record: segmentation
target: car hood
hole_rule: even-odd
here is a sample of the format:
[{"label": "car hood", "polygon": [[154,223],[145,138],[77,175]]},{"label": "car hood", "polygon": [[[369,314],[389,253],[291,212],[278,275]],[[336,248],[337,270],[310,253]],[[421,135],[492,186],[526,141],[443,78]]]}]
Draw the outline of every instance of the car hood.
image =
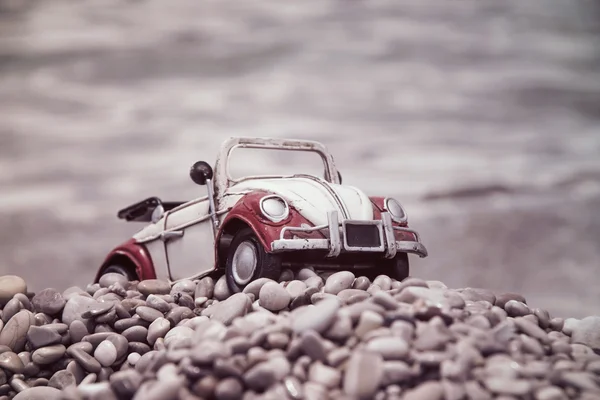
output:
[{"label": "car hood", "polygon": [[327,224],[327,211],[334,210],[339,212],[340,221],[346,213],[346,219],[365,220],[373,220],[373,206],[368,196],[361,190],[351,186],[345,185],[332,184],[322,180],[296,177],[295,178],[259,179],[246,180],[230,187],[229,192],[235,192],[253,190],[263,190],[280,195],[304,217],[315,225]]}]

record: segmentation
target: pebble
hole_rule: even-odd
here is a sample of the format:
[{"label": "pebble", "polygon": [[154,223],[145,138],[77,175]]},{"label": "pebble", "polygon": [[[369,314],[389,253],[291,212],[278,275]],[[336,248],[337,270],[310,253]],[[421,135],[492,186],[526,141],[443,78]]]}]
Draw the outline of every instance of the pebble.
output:
[{"label": "pebble", "polygon": [[485,384],[488,389],[492,392],[498,394],[504,395],[519,396],[525,396],[532,390],[532,386],[530,382],[526,380],[522,379],[513,379],[502,377],[490,377],[485,380]]},{"label": "pebble", "polygon": [[333,324],[336,314],[340,307],[340,302],[337,298],[323,299],[316,305],[312,306],[308,306],[301,310],[292,317],[292,328],[294,332],[298,334],[309,330],[313,330],[319,333],[323,332]]},{"label": "pebble", "polygon": [[34,350],[42,347],[57,344],[62,342],[62,336],[55,331],[50,329],[46,326],[37,326],[33,325],[29,327],[26,335],[26,339]]},{"label": "pebble", "polygon": [[52,364],[56,362],[61,359],[66,352],[66,347],[61,344],[57,344],[53,345],[40,348],[33,352],[31,357],[32,361],[39,365],[47,365]]},{"label": "pebble", "polygon": [[25,367],[22,361],[17,354],[11,351],[7,351],[0,354],[0,368],[2,368],[13,373],[19,374],[22,373]]},{"label": "pebble", "polygon": [[289,292],[283,287],[277,283],[273,282],[266,282],[261,288],[259,294],[259,298],[260,306],[270,311],[276,312],[282,310],[288,306],[291,300],[291,296]]},{"label": "pebble", "polygon": [[212,277],[207,276],[199,280],[196,287],[194,294],[194,299],[201,297],[211,298],[213,297],[215,285],[214,280]]},{"label": "pebble", "polygon": [[571,339],[573,343],[583,344],[596,351],[600,351],[600,316],[588,316],[578,321],[572,329],[571,335]]},{"label": "pebble", "polygon": [[382,337],[377,337],[367,342],[365,349],[380,354],[384,360],[400,360],[406,358],[409,352],[409,345],[403,340],[401,338],[389,336],[384,336]]},{"label": "pebble", "polygon": [[326,293],[337,295],[342,290],[351,288],[353,282],[355,278],[355,276],[352,272],[348,271],[339,271],[329,276],[325,282],[324,291]]},{"label": "pebble", "polygon": [[14,275],[2,275],[0,278],[0,306],[4,307],[8,301],[12,299],[15,294],[20,293],[26,294],[27,290],[27,285],[24,279],[18,276]]},{"label": "pebble", "polygon": [[285,288],[288,292],[292,298],[298,297],[298,296],[302,295],[307,288],[307,284],[305,282],[298,280],[293,280],[289,282],[289,283]]},{"label": "pebble", "polygon": [[152,347],[155,343],[158,338],[163,338],[171,328],[170,322],[164,318],[160,317],[153,321],[150,325],[148,329],[147,337],[147,341]]},{"label": "pebble", "polygon": [[375,353],[363,351],[356,351],[349,359],[343,382],[343,387],[344,393],[358,399],[372,399],[376,392],[384,376],[384,362],[382,356]]},{"label": "pebble", "polygon": [[152,294],[161,295],[165,295],[170,293],[171,289],[171,285],[166,281],[161,280],[157,279],[149,279],[147,280],[143,280],[139,282],[137,286],[137,290],[145,296]]},{"label": "pebble", "polygon": [[444,400],[444,388],[440,382],[430,381],[421,384],[415,388],[407,391],[404,395],[403,400]]},{"label": "pebble", "polygon": [[5,345],[17,353],[23,350],[26,342],[26,336],[30,326],[35,324],[35,319],[33,314],[27,310],[21,310],[13,316],[10,319],[6,324],[0,333],[0,345]]},{"label": "pebble", "polygon": [[96,348],[94,352],[94,358],[104,367],[109,367],[114,364],[117,359],[117,349],[115,345],[111,341],[107,340],[103,340]]},{"label": "pebble", "polygon": [[164,316],[162,312],[150,307],[146,306],[141,306],[136,308],[136,313],[141,319],[145,321],[152,322],[159,318],[161,318]]},{"label": "pebble", "polygon": [[251,306],[251,302],[248,296],[243,293],[236,293],[225,300],[211,306],[204,311],[203,314],[209,317],[226,325],[231,324],[234,319],[246,315]]},{"label": "pebble", "polygon": [[227,284],[225,275],[224,275],[219,278],[215,284],[214,291],[213,295],[216,300],[222,301],[226,299],[231,296],[232,293],[231,293],[229,288]]},{"label": "pebble", "polygon": [[41,386],[37,387],[28,388],[16,394],[13,400],[60,400],[62,396],[61,391],[53,387],[45,387]]},{"label": "pebble", "polygon": [[504,307],[505,310],[509,316],[514,317],[525,316],[531,314],[531,310],[529,308],[525,303],[515,300],[509,300]]}]

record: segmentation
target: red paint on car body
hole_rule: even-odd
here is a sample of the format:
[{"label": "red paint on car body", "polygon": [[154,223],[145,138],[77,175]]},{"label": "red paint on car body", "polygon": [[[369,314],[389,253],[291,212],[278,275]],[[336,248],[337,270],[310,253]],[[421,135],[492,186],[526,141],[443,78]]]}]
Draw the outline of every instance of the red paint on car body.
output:
[{"label": "red paint on car body", "polygon": [[144,245],[136,242],[133,237],[111,251],[105,259],[97,274],[94,282],[97,282],[102,274],[104,268],[108,267],[115,258],[126,257],[135,267],[135,272],[139,279],[139,280],[150,279],[155,279],[156,275],[153,263],[150,255]]}]

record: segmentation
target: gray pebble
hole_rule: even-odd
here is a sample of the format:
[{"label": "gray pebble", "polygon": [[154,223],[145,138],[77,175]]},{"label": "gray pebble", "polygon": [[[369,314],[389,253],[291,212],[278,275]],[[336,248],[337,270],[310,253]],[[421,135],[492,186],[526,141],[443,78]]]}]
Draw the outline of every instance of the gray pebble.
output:
[{"label": "gray pebble", "polygon": [[318,333],[312,330],[310,330],[302,333],[300,344],[300,346],[306,355],[310,357],[313,360],[326,361],[326,352],[323,343],[322,339]]},{"label": "gray pebble", "polygon": [[32,353],[32,361],[39,365],[47,365],[52,364],[62,358],[66,351],[66,347],[61,344],[50,345],[52,346],[43,347],[38,349]]},{"label": "gray pebble", "polygon": [[6,323],[13,316],[22,309],[23,309],[23,305],[18,299],[14,298],[10,299],[2,311],[2,322]]},{"label": "gray pebble", "polygon": [[339,386],[341,381],[342,375],[340,371],[334,368],[327,366],[320,362],[315,362],[310,366],[308,374],[310,381],[321,384],[322,385],[329,389],[333,389]]},{"label": "gray pebble", "polygon": [[160,317],[153,321],[150,325],[148,329],[147,337],[147,341],[152,347],[158,338],[164,338],[164,337],[170,329],[170,322],[164,318]]},{"label": "gray pebble", "polygon": [[161,295],[169,294],[171,290],[171,285],[166,281],[161,280],[157,279],[149,279],[147,280],[143,280],[139,282],[137,286],[137,290],[145,296],[152,294],[156,294]]},{"label": "gray pebble", "polygon": [[119,284],[124,287],[128,285],[128,281],[127,277],[121,274],[117,273],[108,273],[101,276],[98,283],[99,283],[100,287],[107,288],[115,284]]},{"label": "gray pebble", "polygon": [[196,299],[200,297],[212,298],[214,293],[215,284],[213,278],[208,276],[199,280],[196,287],[194,294],[194,298]]},{"label": "gray pebble", "polygon": [[177,282],[173,285],[171,289],[170,294],[173,295],[177,293],[184,293],[193,296],[195,295],[196,287],[196,283],[188,279],[184,279],[182,280]]},{"label": "gray pebble", "polygon": [[27,339],[31,345],[32,349],[37,349],[41,347],[52,345],[60,343],[62,339],[61,335],[53,330],[43,326],[41,327],[33,325],[29,327],[27,334]]},{"label": "gray pebble", "polygon": [[296,279],[304,281],[312,277],[318,276],[315,272],[313,268],[309,267],[307,268],[303,268],[298,271],[296,277]]},{"label": "gray pebble", "polygon": [[571,337],[573,343],[578,343],[583,344],[597,351],[600,351],[600,316],[588,316],[579,321],[572,330]]},{"label": "gray pebble", "polygon": [[392,286],[392,282],[391,278],[386,275],[379,275],[373,280],[373,284],[378,286],[384,291],[390,290]]},{"label": "gray pebble", "polygon": [[11,351],[7,351],[0,354],[0,368],[2,368],[13,373],[19,374],[23,372],[25,367],[22,361],[17,354]]},{"label": "gray pebble", "polygon": [[501,308],[505,308],[506,303],[511,300],[514,300],[521,303],[527,304],[526,300],[522,295],[515,293],[507,292],[496,296],[496,300],[494,304],[495,305]]},{"label": "gray pebble", "polygon": [[524,303],[520,302],[516,300],[510,300],[505,304],[504,308],[509,316],[513,317],[524,316],[532,313],[528,306]]},{"label": "gray pebble", "polygon": [[314,306],[308,306],[305,308],[298,311],[292,318],[292,328],[295,333],[301,333],[309,330],[313,330],[319,333],[323,332],[329,328],[334,321],[336,314],[340,307],[340,301],[336,298],[323,300]]},{"label": "gray pebble", "polygon": [[35,324],[34,314],[27,310],[21,310],[12,317],[10,319],[6,324],[0,333],[0,345],[5,345],[7,346],[17,353],[23,350],[26,342],[26,336],[30,326]]},{"label": "gray pebble", "polygon": [[[163,314],[171,310],[169,303],[162,298],[156,295],[149,295],[146,300],[146,302],[147,306],[159,311]],[[136,308],[136,312],[137,314],[137,310]]]},{"label": "gray pebble", "polygon": [[82,368],[91,373],[99,373],[102,368],[101,364],[89,354],[79,349],[73,349],[69,348],[68,354],[74,359],[75,359]]},{"label": "gray pebble", "polygon": [[108,340],[104,340],[97,346],[94,352],[94,358],[104,367],[108,367],[114,364],[117,359],[117,350],[115,346],[112,342]]},{"label": "gray pebble", "polygon": [[313,276],[306,279],[304,281],[305,285],[306,283],[307,288],[312,288],[316,290],[316,291],[320,291],[324,286],[324,282],[322,278],[319,276]]},{"label": "gray pebble", "polygon": [[84,319],[94,318],[102,315],[107,313],[114,308],[114,302],[96,302],[87,305],[85,309],[86,310],[81,313],[81,317]]},{"label": "gray pebble", "polygon": [[270,311],[274,311],[274,312],[282,310],[288,306],[291,300],[291,295],[287,290],[277,283],[273,282],[267,282],[261,287],[259,294],[259,299],[260,305]]},{"label": "gray pebble", "polygon": [[348,363],[343,383],[343,390],[348,395],[360,399],[372,399],[376,392],[384,376],[384,363],[381,355],[374,353],[362,351],[356,351],[351,357]]},{"label": "gray pebble", "polygon": [[60,390],[63,390],[68,387],[76,386],[77,383],[75,377],[72,373],[67,370],[59,370],[52,376],[48,383],[48,386],[53,387]]},{"label": "gray pebble", "polygon": [[385,337],[379,337],[372,339],[366,344],[365,349],[380,354],[384,360],[400,360],[404,359],[408,356],[409,348],[408,344],[403,339],[396,337],[389,336]]},{"label": "gray pebble", "polygon": [[230,325],[236,317],[237,318],[246,315],[251,306],[250,300],[246,294],[242,293],[236,293],[225,300],[211,306],[204,311],[203,314],[226,325]]},{"label": "gray pebble", "polygon": [[286,270],[283,270],[279,278],[279,282],[288,282],[294,280],[294,275],[293,271],[289,269],[284,269]]},{"label": "gray pebble", "polygon": [[532,386],[530,382],[526,380],[522,379],[513,379],[502,377],[490,377],[485,380],[485,384],[488,389],[492,392],[498,394],[504,395],[525,396],[532,390]]},{"label": "gray pebble", "polygon": [[289,283],[285,288],[292,298],[298,297],[298,296],[302,295],[307,288],[307,284],[305,282],[298,280],[293,280],[289,282]]},{"label": "gray pebble", "polygon": [[122,332],[122,335],[130,342],[140,342],[145,341],[148,335],[148,329],[143,326],[134,326]]},{"label": "gray pebble", "polygon": [[213,295],[216,300],[222,301],[226,299],[232,295],[231,291],[230,291],[226,281],[226,276],[222,275],[217,281],[215,284],[214,293]]},{"label": "gray pebble", "polygon": [[63,310],[62,315],[62,322],[70,325],[73,321],[78,320],[82,320],[85,324],[86,319],[82,317],[82,314],[86,312],[88,308],[97,304],[97,301],[91,298],[80,295],[74,295],[70,296]]},{"label": "gray pebble", "polygon": [[114,372],[109,378],[110,385],[112,390],[118,398],[124,399],[125,398],[132,398],[136,391],[140,386],[142,382],[142,375],[134,369],[129,370]]},{"label": "gray pebble", "polygon": [[216,400],[237,400],[242,398],[243,392],[243,387],[239,380],[234,378],[225,378],[218,383],[215,389],[214,393]]},{"label": "gray pebble", "polygon": [[403,400],[420,400],[424,399],[429,400],[440,400],[444,399],[444,389],[441,383],[433,381],[429,381],[419,385],[413,389],[407,391],[404,395]]},{"label": "gray pebble", "polygon": [[351,288],[353,282],[355,278],[355,276],[352,272],[348,271],[340,271],[335,273],[328,277],[325,283],[324,290],[325,293],[336,295],[342,290]]},{"label": "gray pebble", "polygon": [[157,319],[160,318],[164,317],[163,313],[159,311],[156,309],[146,306],[141,306],[136,308],[136,314],[143,320],[150,322],[152,322]]},{"label": "gray pebble", "polygon": [[53,387],[35,387],[29,388],[20,392],[15,396],[14,396],[13,400],[60,400],[62,395],[61,391]]}]

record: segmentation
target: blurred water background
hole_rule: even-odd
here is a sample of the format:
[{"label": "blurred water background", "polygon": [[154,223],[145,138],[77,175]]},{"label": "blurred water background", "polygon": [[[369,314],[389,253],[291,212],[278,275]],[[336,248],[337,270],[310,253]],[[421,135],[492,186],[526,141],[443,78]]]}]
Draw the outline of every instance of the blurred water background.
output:
[{"label": "blurred water background", "polygon": [[[68,1],[0,0],[0,273],[16,273],[27,279],[33,291],[48,287],[64,288],[89,283],[106,253],[142,226],[117,220],[116,210],[153,194],[168,200],[186,200],[205,193],[188,178],[189,165],[200,159],[213,162],[221,142],[231,136],[265,136],[316,139],[330,147],[346,183],[365,189],[371,195],[394,195],[406,205],[411,226],[419,230],[431,254],[425,259],[413,258],[413,276],[441,280],[451,287],[481,287],[524,294],[531,305],[547,308],[555,317],[600,315],[600,14],[595,1],[533,0],[465,0],[450,2],[430,0],[279,1],[113,0]],[[275,169],[287,160],[267,159]]]}]

